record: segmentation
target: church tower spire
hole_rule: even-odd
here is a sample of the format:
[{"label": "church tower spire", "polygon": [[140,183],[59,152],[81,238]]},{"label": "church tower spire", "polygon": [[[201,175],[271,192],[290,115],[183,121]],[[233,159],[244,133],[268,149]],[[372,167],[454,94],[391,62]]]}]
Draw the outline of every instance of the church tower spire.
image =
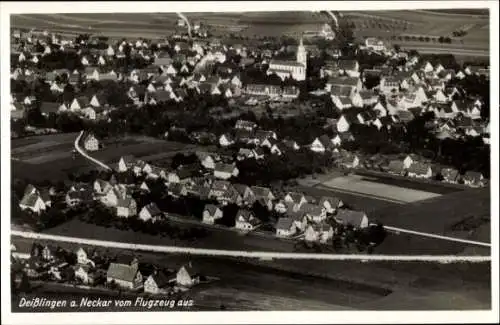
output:
[{"label": "church tower spire", "polygon": [[301,36],[300,40],[299,45],[297,49],[297,58],[296,58],[298,63],[302,63],[306,68],[307,62],[307,53],[303,43],[303,39]]}]

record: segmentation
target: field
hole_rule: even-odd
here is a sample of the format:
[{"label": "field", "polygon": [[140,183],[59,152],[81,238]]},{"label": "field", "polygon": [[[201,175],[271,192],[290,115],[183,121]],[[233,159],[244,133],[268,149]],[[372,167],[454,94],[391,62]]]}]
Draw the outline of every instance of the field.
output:
[{"label": "field", "polygon": [[[366,310],[407,310],[486,309],[491,308],[490,297],[490,267],[489,263],[475,264],[444,264],[375,262],[371,263],[336,261],[253,261],[241,259],[175,255],[159,253],[135,252],[141,262],[153,262],[165,267],[176,269],[189,261],[203,274],[219,277],[221,281],[192,291],[185,294],[195,301],[194,310],[217,310],[222,303],[227,310],[291,310],[295,309],[326,310],[343,310],[347,309]],[[39,295],[61,297],[61,293],[48,290],[40,290]],[[112,249],[105,252],[110,256],[126,252]],[[75,250],[78,248],[62,242],[63,247]],[[81,292],[70,297],[80,296]],[[23,240],[13,237],[14,241]]]},{"label": "field", "polygon": [[[463,49],[478,48],[486,51],[489,47],[489,20],[488,15],[468,15],[449,13],[439,13],[421,10],[404,11],[401,10],[397,11],[349,11],[344,13],[344,17],[354,26],[356,36],[361,37],[378,37],[389,39],[393,36],[403,36],[444,37],[452,37],[453,32],[459,30],[463,30],[468,33],[463,39],[463,43],[458,40],[454,40],[452,44],[453,48]],[[420,42],[419,47],[432,47],[439,48],[444,44],[429,42]],[[407,48],[407,41],[403,40],[393,41]],[[464,23],[464,17],[468,18]]]},{"label": "field", "polygon": [[[48,29],[60,32],[87,33],[93,33],[111,37],[125,36],[132,37],[163,38],[167,35],[179,29],[176,25],[178,18],[176,13],[73,13],[69,14],[48,14],[12,15],[11,20],[12,27]],[[280,36],[284,34],[295,34],[310,30],[319,31],[321,24],[328,20],[319,13],[306,12],[264,13],[236,13],[183,13],[192,23],[198,21],[209,27],[212,33],[216,35],[223,35],[236,32],[246,36]]]},{"label": "field", "polygon": [[405,205],[394,206],[374,211],[372,217],[390,226],[410,229],[418,231],[444,234],[452,232],[452,226],[465,219],[471,217],[490,217],[490,207],[491,201],[489,188],[483,188],[479,189],[470,189],[418,202],[409,203]]},{"label": "field", "polygon": [[[54,180],[66,180],[68,173],[81,172],[99,168],[78,154],[73,160],[72,153],[77,133],[70,133],[28,137],[11,140],[11,158],[12,174],[14,178],[25,178],[33,181]],[[127,136],[122,138],[103,141],[104,148],[96,152],[89,153],[90,155],[108,164],[116,163],[122,155],[131,155],[152,162],[166,161],[177,153],[197,150],[197,146],[139,136]],[[208,151],[211,148],[203,148]]]}]

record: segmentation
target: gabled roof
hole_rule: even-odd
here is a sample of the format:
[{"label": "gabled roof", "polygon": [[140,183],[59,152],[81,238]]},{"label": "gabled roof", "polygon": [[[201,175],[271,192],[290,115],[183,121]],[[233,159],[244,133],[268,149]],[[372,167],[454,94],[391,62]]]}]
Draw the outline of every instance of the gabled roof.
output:
[{"label": "gabled roof", "polygon": [[133,281],[138,271],[137,267],[135,266],[131,266],[123,264],[114,263],[110,263],[109,267],[107,271],[107,277],[110,278],[131,282]]},{"label": "gabled roof", "polygon": [[151,202],[143,207],[143,209],[146,209],[149,213],[151,216],[155,216],[161,214],[161,211],[156,204],[157,203]]},{"label": "gabled roof", "polygon": [[340,219],[343,224],[350,225],[354,227],[359,227],[364,217],[366,216],[364,212],[345,209],[339,209],[336,214],[335,218]]},{"label": "gabled roof", "polygon": [[208,211],[208,212],[211,216],[215,215],[216,211],[221,209],[215,205],[211,204],[207,204],[204,209],[204,211]]}]

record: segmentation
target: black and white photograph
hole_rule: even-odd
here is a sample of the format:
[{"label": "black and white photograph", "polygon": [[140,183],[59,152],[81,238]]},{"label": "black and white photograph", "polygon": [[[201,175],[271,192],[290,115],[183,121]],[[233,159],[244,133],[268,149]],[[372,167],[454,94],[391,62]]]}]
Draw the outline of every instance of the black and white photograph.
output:
[{"label": "black and white photograph", "polygon": [[1,3],[2,197],[2,324],[94,324],[301,322],[386,323],[498,321],[498,2],[490,1],[271,2],[52,2]]}]

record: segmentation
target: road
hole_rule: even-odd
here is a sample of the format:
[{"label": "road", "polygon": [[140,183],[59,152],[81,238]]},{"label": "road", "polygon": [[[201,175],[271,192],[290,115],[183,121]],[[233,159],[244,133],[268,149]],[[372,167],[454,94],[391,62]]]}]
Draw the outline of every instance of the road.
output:
[{"label": "road", "polygon": [[103,240],[99,240],[44,234],[39,233],[18,231],[13,230],[10,235],[26,238],[30,238],[40,240],[49,240],[81,244],[86,245],[127,249],[131,249],[139,251],[160,252],[166,253],[231,257],[244,258],[271,259],[334,260],[381,261],[416,262],[434,262],[443,263],[466,262],[474,263],[479,262],[488,262],[491,260],[490,256],[459,256],[451,255],[447,256],[431,255],[377,255],[355,254],[327,254],[305,253],[268,252],[260,251],[245,251],[197,248],[187,247],[168,246],[137,244]]}]

